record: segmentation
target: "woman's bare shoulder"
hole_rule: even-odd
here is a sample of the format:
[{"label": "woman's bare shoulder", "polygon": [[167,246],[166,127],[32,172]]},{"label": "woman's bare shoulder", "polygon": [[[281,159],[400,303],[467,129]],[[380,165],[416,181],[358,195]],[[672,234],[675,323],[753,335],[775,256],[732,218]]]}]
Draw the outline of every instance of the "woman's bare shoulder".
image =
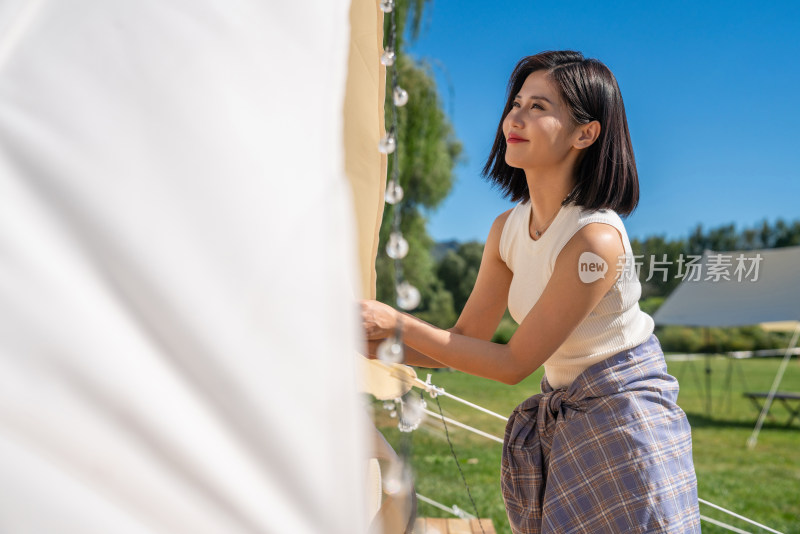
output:
[{"label": "woman's bare shoulder", "polygon": [[497,229],[501,232],[511,214],[516,208],[516,206],[505,211],[496,217],[493,223],[490,233],[496,231]]},{"label": "woman's bare shoulder", "polygon": [[502,261],[503,256],[500,250],[503,237],[503,233],[508,220],[515,208],[512,207],[504,212],[497,216],[493,223],[485,244],[485,250],[492,250],[493,256]]}]

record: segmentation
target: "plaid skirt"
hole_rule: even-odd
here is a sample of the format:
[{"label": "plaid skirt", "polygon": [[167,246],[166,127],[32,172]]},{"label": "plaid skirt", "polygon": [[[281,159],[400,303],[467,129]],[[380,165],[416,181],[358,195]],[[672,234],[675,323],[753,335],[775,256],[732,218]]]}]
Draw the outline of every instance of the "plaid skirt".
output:
[{"label": "plaid skirt", "polygon": [[531,397],[514,409],[506,427],[502,459],[502,491],[513,534],[620,533],[700,533],[700,523],[696,477],[693,464],[690,427],[685,414],[676,404],[679,387],[676,379],[668,374],[660,343],[654,334],[646,342],[595,364],[580,374],[570,386],[554,390],[543,376],[542,393]]}]

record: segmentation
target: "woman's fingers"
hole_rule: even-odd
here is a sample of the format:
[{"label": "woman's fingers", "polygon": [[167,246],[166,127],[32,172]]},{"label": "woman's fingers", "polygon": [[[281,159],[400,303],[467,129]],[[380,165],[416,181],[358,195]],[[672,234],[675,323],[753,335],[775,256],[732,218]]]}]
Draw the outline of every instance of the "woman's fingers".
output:
[{"label": "woman's fingers", "polygon": [[369,327],[365,327],[365,333],[367,340],[371,341],[376,340],[381,340],[389,336],[391,332],[387,332],[387,331],[376,326]]},{"label": "woman's fingers", "polygon": [[379,329],[376,323],[374,310],[373,310],[368,301],[362,301],[361,304],[362,325],[364,329],[367,339],[371,340],[375,339]]},{"label": "woman's fingers", "polygon": [[396,324],[395,312],[393,308],[379,302],[371,300],[361,300],[361,307],[362,325],[368,340],[376,340],[384,338],[391,334]]}]

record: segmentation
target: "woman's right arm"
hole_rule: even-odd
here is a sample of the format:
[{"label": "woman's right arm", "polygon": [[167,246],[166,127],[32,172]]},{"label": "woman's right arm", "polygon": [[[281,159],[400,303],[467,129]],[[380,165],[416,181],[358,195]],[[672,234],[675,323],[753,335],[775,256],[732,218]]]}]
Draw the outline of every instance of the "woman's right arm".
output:
[{"label": "woman's right arm", "polygon": [[[446,330],[454,333],[487,341],[491,340],[506,309],[509,289],[512,274],[500,256],[500,240],[505,223],[511,211],[509,210],[497,217],[492,226],[485,244],[481,263],[475,285],[455,326]],[[405,364],[415,366],[437,368],[447,366],[405,345]],[[374,354],[379,341],[369,341],[369,354]]]},{"label": "woman's right arm", "polygon": [[500,256],[500,241],[505,224],[512,210],[508,210],[496,218],[492,226],[484,248],[482,259],[475,285],[455,326],[451,331],[458,334],[487,341],[491,340],[507,307],[509,289],[513,274]]}]

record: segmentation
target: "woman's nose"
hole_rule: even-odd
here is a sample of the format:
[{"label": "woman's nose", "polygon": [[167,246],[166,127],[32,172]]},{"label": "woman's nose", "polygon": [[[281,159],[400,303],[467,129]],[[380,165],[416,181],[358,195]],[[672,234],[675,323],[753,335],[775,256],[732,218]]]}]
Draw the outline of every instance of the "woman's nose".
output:
[{"label": "woman's nose", "polygon": [[506,119],[510,126],[517,127],[522,127],[521,119],[515,108],[512,107],[507,116]]}]

